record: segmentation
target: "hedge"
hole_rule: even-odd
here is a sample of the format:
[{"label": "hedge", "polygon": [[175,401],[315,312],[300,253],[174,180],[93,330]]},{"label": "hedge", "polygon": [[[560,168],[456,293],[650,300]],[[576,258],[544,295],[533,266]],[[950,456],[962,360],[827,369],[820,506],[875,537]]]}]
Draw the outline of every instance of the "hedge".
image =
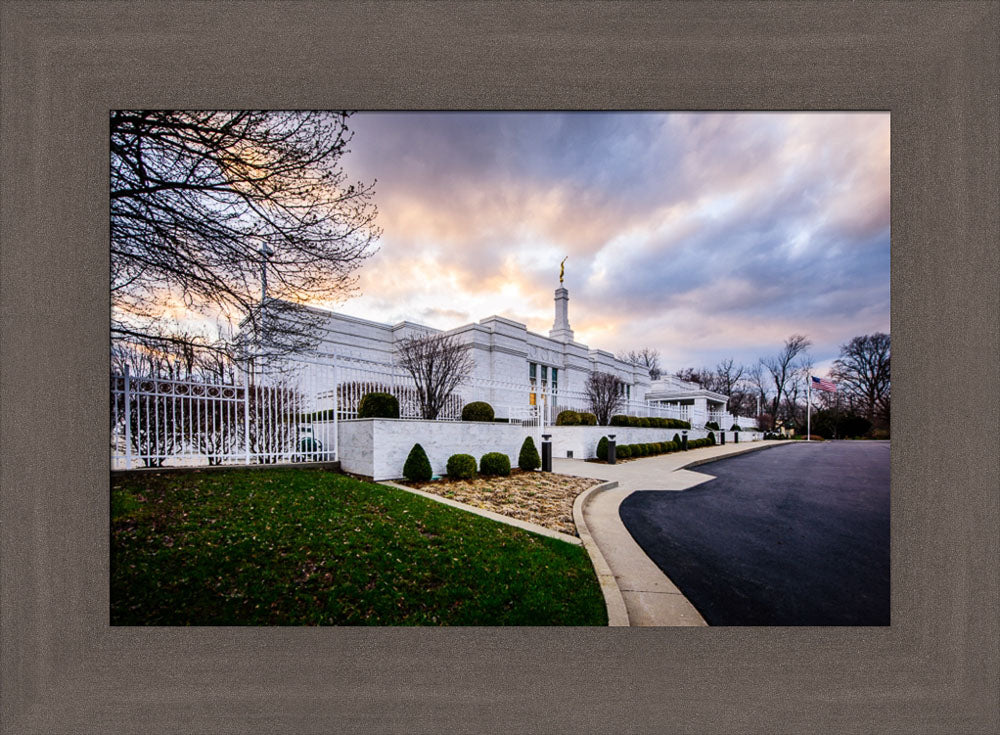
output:
[{"label": "hedge", "polygon": [[525,439],[520,450],[518,464],[520,469],[526,471],[532,471],[539,468],[541,464],[540,457],[532,437],[528,436]]},{"label": "hedge", "polygon": [[491,452],[482,456],[480,463],[480,474],[486,476],[506,476],[510,475],[511,469],[510,461],[506,454],[498,452]]},{"label": "hedge", "polygon": [[613,426],[628,426],[640,428],[650,427],[651,428],[660,428],[691,429],[690,422],[678,419],[657,417],[637,417],[618,414],[611,417],[610,424]]},{"label": "hedge", "polygon": [[629,445],[616,446],[616,457],[626,459],[632,457],[631,450]]},{"label": "hedge", "polygon": [[466,454],[454,454],[447,460],[447,473],[449,477],[457,479],[470,479],[476,477],[476,461],[473,456]]},{"label": "hedge", "polygon": [[391,394],[378,392],[372,392],[363,395],[358,406],[358,418],[399,418],[399,402],[397,398]]},{"label": "hedge", "polygon": [[481,401],[475,401],[467,404],[463,407],[461,416],[463,421],[482,422],[493,422],[495,417],[494,409],[489,403]]},{"label": "hedge", "polygon": [[421,445],[417,443],[412,448],[404,464],[403,471],[403,476],[408,480],[416,482],[424,482],[429,481],[432,477],[432,468],[425,452]]},{"label": "hedge", "polygon": [[581,418],[579,413],[573,410],[563,410],[558,415],[556,421],[556,426],[566,426],[581,425]]},{"label": "hedge", "polygon": [[578,414],[581,425],[596,426],[597,424],[597,417],[595,414],[588,412],[582,412]]}]

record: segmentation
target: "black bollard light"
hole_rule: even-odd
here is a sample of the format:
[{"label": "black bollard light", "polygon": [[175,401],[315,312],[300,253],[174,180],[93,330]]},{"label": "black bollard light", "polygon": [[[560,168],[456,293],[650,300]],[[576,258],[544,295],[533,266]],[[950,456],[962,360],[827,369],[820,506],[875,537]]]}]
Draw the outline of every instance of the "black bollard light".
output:
[{"label": "black bollard light", "polygon": [[688,447],[688,441],[687,430],[682,430],[682,434],[681,439],[682,450],[687,451]]},{"label": "black bollard light", "polygon": [[609,464],[616,464],[616,449],[615,434],[610,434],[607,447],[607,455],[606,459]]},{"label": "black bollard light", "polygon": [[720,445],[725,445],[726,441],[726,432],[727,431],[724,430],[720,431],[721,438]]},{"label": "black bollard light", "polygon": [[542,464],[541,468],[543,472],[552,472],[552,445],[549,440],[551,436],[550,434],[542,434],[542,456],[541,458]]},{"label": "black bollard light", "polygon": [[739,443],[739,432],[738,430],[734,432],[734,443]]}]

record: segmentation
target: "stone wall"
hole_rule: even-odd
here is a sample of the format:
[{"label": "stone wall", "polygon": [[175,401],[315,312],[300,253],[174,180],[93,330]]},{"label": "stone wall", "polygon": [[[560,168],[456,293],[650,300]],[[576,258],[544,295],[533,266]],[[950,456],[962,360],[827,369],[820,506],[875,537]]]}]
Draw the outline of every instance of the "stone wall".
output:
[{"label": "stone wall", "polygon": [[372,477],[376,480],[400,478],[406,458],[415,443],[420,443],[426,452],[434,473],[440,475],[445,474],[447,459],[455,453],[471,454],[478,461],[486,452],[502,452],[510,458],[512,467],[516,466],[521,445],[532,429],[518,425],[478,422],[463,422],[386,419],[353,419],[339,422],[339,442],[341,465],[344,471]]}]

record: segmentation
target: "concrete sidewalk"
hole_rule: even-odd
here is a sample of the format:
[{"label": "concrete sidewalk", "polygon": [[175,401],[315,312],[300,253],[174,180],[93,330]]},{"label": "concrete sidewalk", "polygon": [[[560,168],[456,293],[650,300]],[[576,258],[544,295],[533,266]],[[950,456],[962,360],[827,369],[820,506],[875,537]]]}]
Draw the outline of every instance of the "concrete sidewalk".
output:
[{"label": "concrete sidewalk", "polygon": [[615,578],[625,603],[630,626],[706,626],[703,618],[674,584],[641,549],[624,526],[619,514],[619,506],[623,500],[637,490],[684,490],[711,479],[711,475],[684,468],[751,451],[792,444],[800,442],[771,440],[709,447],[628,461],[621,464],[612,465],[553,457],[553,471],[560,474],[618,482],[618,487],[594,493],[588,496],[582,510],[587,527]]}]

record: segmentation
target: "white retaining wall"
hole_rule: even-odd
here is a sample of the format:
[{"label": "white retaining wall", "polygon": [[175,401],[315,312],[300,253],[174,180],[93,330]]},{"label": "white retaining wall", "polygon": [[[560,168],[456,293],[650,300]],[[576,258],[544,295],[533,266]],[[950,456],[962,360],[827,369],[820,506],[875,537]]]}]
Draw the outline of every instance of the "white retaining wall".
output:
[{"label": "white retaining wall", "polygon": [[[532,436],[541,455],[541,443],[537,427],[502,423],[431,421],[403,419],[354,419],[339,421],[339,460],[344,471],[371,477],[377,481],[402,477],[403,466],[414,443],[420,443],[427,454],[435,475],[445,475],[448,457],[458,453],[471,454],[478,461],[487,452],[502,452],[510,458],[512,467],[516,467],[521,446],[526,436]],[[594,458],[600,437],[614,433],[618,445],[671,441],[682,430],[628,427],[561,426],[545,428],[545,433],[552,435],[553,457],[566,458],[570,451],[575,459]],[[316,436],[325,448],[332,447],[332,424],[315,424]],[[761,439],[761,432],[740,432],[740,442],[746,442]],[[688,440],[706,437],[709,432],[703,429],[688,430]],[[734,432],[726,432],[726,442],[734,442]],[[718,441],[721,432],[715,432]]]},{"label": "white retaining wall", "polygon": [[[447,459],[454,454],[461,453],[473,455],[478,463],[481,457],[488,452],[502,452],[510,458],[512,467],[516,467],[520,449],[525,437],[533,432],[533,428],[514,424],[388,419],[353,419],[339,422],[339,450],[341,466],[344,471],[372,477],[375,481],[400,478],[407,456],[415,443],[420,443],[425,451],[435,474],[445,475]],[[540,448],[536,438],[536,447]]]}]

